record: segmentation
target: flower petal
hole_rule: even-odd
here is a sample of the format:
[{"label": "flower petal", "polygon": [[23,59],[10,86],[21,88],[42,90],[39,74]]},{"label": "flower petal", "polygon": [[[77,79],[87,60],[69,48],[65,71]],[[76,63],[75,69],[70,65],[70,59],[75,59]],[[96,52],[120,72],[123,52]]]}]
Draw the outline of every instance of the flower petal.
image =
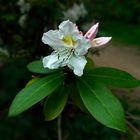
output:
[{"label": "flower petal", "polygon": [[54,53],[52,53],[52,54],[43,58],[42,63],[43,61],[43,66],[46,68],[53,69],[57,69],[59,66],[58,55]]},{"label": "flower petal", "polygon": [[76,25],[71,22],[68,20],[67,21],[63,21],[59,26],[59,30],[60,34],[65,35],[70,35],[68,34],[72,35],[76,33],[77,34],[79,34],[79,30],[77,29]]},{"label": "flower petal", "polygon": [[94,39],[98,31],[99,23],[97,23],[91,27],[85,35],[85,38],[92,40],[93,40],[93,37]]},{"label": "flower petal", "polygon": [[97,47],[102,46],[106,44],[110,41],[112,37],[98,37],[100,38],[96,38],[91,41],[91,47]]},{"label": "flower petal", "polygon": [[51,30],[43,34],[42,41],[44,44],[47,44],[51,46],[52,47],[54,48],[52,49],[63,48],[63,40],[62,42],[61,38],[59,34],[59,31],[57,30]]},{"label": "flower petal", "polygon": [[90,46],[90,41],[86,39],[84,39],[86,38],[82,36],[82,39],[78,40],[77,43],[77,47],[75,49],[75,55],[85,55],[90,47],[91,45]]},{"label": "flower petal", "polygon": [[69,62],[67,64],[69,68],[73,70],[74,74],[78,76],[82,76],[83,75],[83,71],[85,66],[87,62],[84,56],[79,56],[73,55],[69,60]]}]

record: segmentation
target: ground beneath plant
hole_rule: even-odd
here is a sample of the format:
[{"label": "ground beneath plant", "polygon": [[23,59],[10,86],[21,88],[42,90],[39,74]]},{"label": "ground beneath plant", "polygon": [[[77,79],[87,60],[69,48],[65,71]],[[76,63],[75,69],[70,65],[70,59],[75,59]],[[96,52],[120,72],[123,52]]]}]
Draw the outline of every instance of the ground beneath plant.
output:
[{"label": "ground beneath plant", "polygon": [[[93,57],[94,63],[95,61],[96,66],[105,66],[118,68],[122,70],[124,70],[128,72],[138,79],[140,79],[140,47],[136,46],[132,46],[119,44],[111,44],[107,46],[102,50],[101,49],[100,54],[99,56],[95,55]],[[123,94],[127,94],[128,95],[126,96],[131,96],[131,98],[137,99],[139,98],[140,100],[140,87],[139,87],[130,92],[129,90],[129,94],[121,90],[120,92]]]},{"label": "ground beneath plant", "polygon": [[93,56],[94,62],[95,62],[97,66],[109,66],[119,68],[123,70],[127,71],[133,75],[134,76],[140,79],[140,48],[139,48],[135,46],[128,46],[117,44],[111,44],[111,45],[106,47],[101,51],[99,56],[95,55]]}]

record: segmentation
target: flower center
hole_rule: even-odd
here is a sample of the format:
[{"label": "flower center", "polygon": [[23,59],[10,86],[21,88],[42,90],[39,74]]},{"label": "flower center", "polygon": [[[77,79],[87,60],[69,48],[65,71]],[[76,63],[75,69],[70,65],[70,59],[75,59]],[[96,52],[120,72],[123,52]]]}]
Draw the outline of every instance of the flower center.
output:
[{"label": "flower center", "polygon": [[68,45],[71,47],[74,47],[76,43],[76,42],[71,35],[67,35],[63,37],[63,41]]}]

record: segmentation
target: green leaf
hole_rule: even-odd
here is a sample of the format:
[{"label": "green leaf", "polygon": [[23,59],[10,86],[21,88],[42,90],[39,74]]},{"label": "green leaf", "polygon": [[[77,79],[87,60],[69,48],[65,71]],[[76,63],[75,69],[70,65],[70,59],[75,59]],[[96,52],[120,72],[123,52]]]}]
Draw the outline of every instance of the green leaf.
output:
[{"label": "green leaf", "polygon": [[[76,86],[74,85],[73,85],[71,89],[73,89],[70,94],[70,97],[77,107],[79,107],[83,112],[88,113],[89,113],[86,108],[82,100],[79,92]],[[75,84],[77,83],[73,83]]]},{"label": "green leaf", "polygon": [[46,101],[44,106],[44,110],[45,120],[49,121],[55,119],[58,115],[59,117],[59,115],[63,110],[66,104],[68,97],[68,92],[65,87],[62,87],[58,90],[57,90],[48,97]]},{"label": "green leaf", "polygon": [[28,70],[34,73],[44,74],[48,74],[56,72],[60,71],[57,69],[58,70],[53,70],[46,68],[43,67],[43,65],[42,61],[38,60],[36,61],[34,61],[32,62],[27,65]]},{"label": "green leaf", "polygon": [[60,85],[64,80],[64,74],[60,73],[56,74],[55,74],[36,79],[36,80],[27,86],[18,93],[12,103],[10,107],[9,114],[9,116],[13,116],[17,115],[22,112],[29,108],[50,94],[60,86]]},{"label": "green leaf", "polygon": [[93,70],[94,68],[94,63],[92,59],[88,57],[85,59],[87,59],[87,63],[84,70],[85,71]]},{"label": "green leaf", "polygon": [[94,118],[106,126],[111,128],[119,130],[125,132],[126,128],[125,124],[124,115],[123,109],[120,103],[112,94],[110,90],[105,87],[101,84],[94,83],[89,80],[84,80],[86,79],[82,78],[78,80],[77,79],[77,84],[80,94],[81,97],[87,109],[91,114]]},{"label": "green leaf", "polygon": [[135,78],[128,73],[124,71],[113,68],[103,67],[98,67],[100,68],[96,68],[92,71],[88,71],[88,72],[84,74],[84,76],[95,82],[97,82],[105,84],[111,86],[125,88],[132,88],[136,87],[140,85],[140,80],[135,79]]},{"label": "green leaf", "polygon": [[31,79],[31,80],[27,82],[26,87],[30,85],[30,84],[34,84],[32,83],[36,81],[40,78],[38,76]]}]

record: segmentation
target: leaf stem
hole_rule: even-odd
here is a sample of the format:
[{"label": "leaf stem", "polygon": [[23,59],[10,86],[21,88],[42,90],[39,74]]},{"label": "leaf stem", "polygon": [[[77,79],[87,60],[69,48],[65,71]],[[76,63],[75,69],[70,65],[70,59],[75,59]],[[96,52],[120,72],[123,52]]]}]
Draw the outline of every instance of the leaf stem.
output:
[{"label": "leaf stem", "polygon": [[126,121],[128,125],[130,128],[131,130],[132,128],[132,131],[136,134],[139,139],[140,137],[140,132],[130,121]]},{"label": "leaf stem", "polygon": [[58,127],[58,140],[62,140],[62,136],[61,123],[61,115],[59,115],[57,123]]}]

